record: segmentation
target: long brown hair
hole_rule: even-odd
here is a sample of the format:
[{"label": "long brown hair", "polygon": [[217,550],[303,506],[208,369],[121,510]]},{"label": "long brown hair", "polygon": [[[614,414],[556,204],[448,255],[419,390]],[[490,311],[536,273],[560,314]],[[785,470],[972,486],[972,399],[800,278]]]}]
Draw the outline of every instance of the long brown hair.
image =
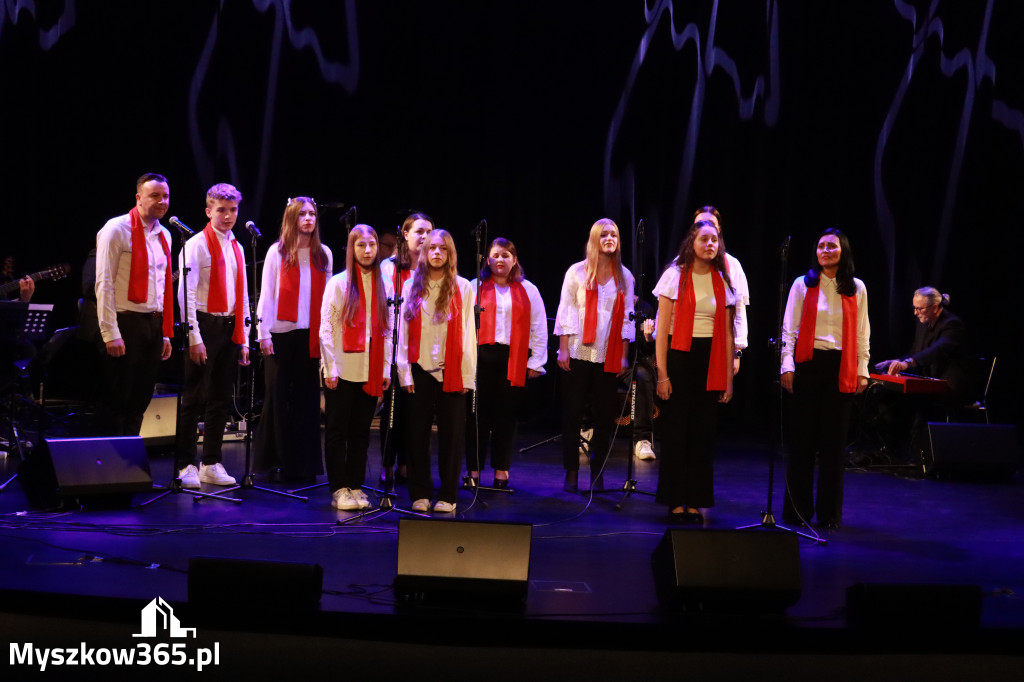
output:
[{"label": "long brown hair", "polygon": [[422,304],[429,279],[429,264],[427,255],[431,241],[437,236],[442,238],[447,250],[447,261],[443,267],[444,274],[435,306],[433,317],[434,323],[440,323],[447,319],[450,305],[455,293],[457,272],[457,256],[453,239],[448,231],[441,229],[434,229],[430,234],[419,255],[419,260],[412,281],[409,298],[404,315],[407,320],[412,320]]},{"label": "long brown hair", "polygon": [[311,265],[322,271],[327,271],[328,265],[327,255],[320,240],[318,215],[316,203],[312,198],[302,196],[289,199],[283,215],[278,243],[278,251],[283,265],[293,267],[298,265],[298,217],[304,205],[308,203],[317,214],[317,218],[313,232],[310,236],[310,249]]},{"label": "long brown hair", "polygon": [[[356,315],[358,308],[366,303],[359,298],[359,283],[356,278],[362,276],[361,268],[355,258],[355,244],[360,237],[371,238],[377,242],[377,234],[371,226],[364,224],[357,224],[351,230],[348,237],[346,252],[347,287],[341,313],[341,319],[345,325],[351,324]],[[372,286],[376,292],[377,302],[375,313],[380,322],[382,336],[387,336],[388,304],[380,268],[380,255],[378,242],[378,250],[370,267]]]}]

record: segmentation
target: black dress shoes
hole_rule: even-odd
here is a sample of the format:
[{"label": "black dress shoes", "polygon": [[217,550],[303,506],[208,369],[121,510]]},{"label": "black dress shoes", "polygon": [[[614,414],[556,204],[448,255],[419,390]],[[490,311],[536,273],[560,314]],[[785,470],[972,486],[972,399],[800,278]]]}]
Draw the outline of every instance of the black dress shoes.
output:
[{"label": "black dress shoes", "polygon": [[504,479],[494,478],[493,483],[493,487],[499,489],[508,489],[509,485],[509,479]]},{"label": "black dress shoes", "polygon": [[686,524],[703,524],[704,518],[700,512],[684,511],[678,512],[669,512],[669,519],[677,523]]},{"label": "black dress shoes", "polygon": [[563,488],[564,492],[574,493],[578,492],[578,470],[567,470],[565,476],[565,480]]}]

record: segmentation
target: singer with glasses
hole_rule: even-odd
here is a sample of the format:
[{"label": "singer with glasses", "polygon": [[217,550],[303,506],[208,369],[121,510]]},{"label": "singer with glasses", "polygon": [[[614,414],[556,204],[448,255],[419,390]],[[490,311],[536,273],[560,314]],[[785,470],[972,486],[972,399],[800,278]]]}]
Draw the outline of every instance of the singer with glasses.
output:
[{"label": "singer with glasses", "polygon": [[[180,308],[188,311],[189,345],[181,402],[180,428],[176,446],[176,468],[183,488],[198,489],[202,483],[225,486],[236,484],[235,478],[227,473],[222,463],[222,447],[224,432],[231,410],[231,399],[237,365],[249,365],[248,324],[249,301],[244,255],[232,231],[237,219],[241,194],[233,185],[221,183],[211,187],[206,194],[206,214],[209,220],[204,230],[187,241],[180,255],[180,270],[188,274],[179,281],[178,299]],[[203,454],[197,470],[197,426],[201,412],[204,424]]]},{"label": "singer with glasses", "polygon": [[433,510],[442,513],[455,513],[465,433],[467,392],[475,387],[477,350],[474,314],[475,296],[469,281],[457,275],[457,256],[453,239],[446,230],[434,229],[421,249],[415,274],[404,286],[403,321],[399,343],[397,361],[400,384],[408,394],[408,486],[413,511],[427,512],[434,489],[430,468],[431,424],[436,413],[439,448],[438,463],[441,483]]},{"label": "singer with glasses", "polygon": [[681,244],[678,255],[662,275],[654,290],[658,303],[656,342],[657,394],[663,402],[661,417],[663,454],[660,463],[656,500],[668,507],[671,519],[684,523],[702,523],[704,518],[701,510],[714,506],[713,465],[718,403],[728,403],[733,393],[733,357],[737,298],[725,266],[725,249],[715,224],[702,219],[692,226]]},{"label": "singer with glasses", "polygon": [[479,283],[475,279],[471,284],[478,293],[480,305],[480,327],[478,333],[478,364],[475,419],[471,411],[467,431],[467,470],[471,479],[478,483],[481,469],[490,450],[494,476],[493,485],[497,488],[508,488],[510,467],[518,417],[526,394],[526,379],[542,376],[547,359],[548,332],[545,308],[537,287],[525,279],[516,248],[510,240],[500,237],[492,240],[486,264],[481,270]]},{"label": "singer with glasses", "polygon": [[[836,228],[827,228],[817,238],[813,267],[806,274],[796,279],[790,290],[783,322],[780,379],[783,388],[792,395],[792,446],[787,467],[783,519],[790,524],[808,523],[816,515],[818,524],[827,529],[839,528],[842,518],[844,459],[854,395],[867,388],[870,331],[866,289],[862,281],[854,277],[854,260],[848,236]],[[814,490],[814,467],[818,461],[817,497]]]},{"label": "singer with glasses", "polygon": [[564,278],[553,334],[560,336],[557,363],[562,372],[563,402],[562,444],[565,479],[563,489],[567,492],[578,492],[580,429],[588,401],[590,403],[593,428],[590,469],[591,489],[603,488],[602,475],[611,441],[616,414],[617,377],[629,371],[628,344],[635,338],[635,324],[631,319],[634,309],[634,278],[622,264],[618,226],[611,219],[600,219],[591,226],[586,247],[586,259],[570,266]]},{"label": "singer with glasses", "polygon": [[[382,409],[379,422],[382,460],[381,482],[385,488],[390,488],[394,480],[404,480],[406,476],[406,456],[408,451],[405,428],[399,427],[391,429],[388,423],[401,424],[408,413],[408,393],[396,389],[399,385],[396,368],[391,374],[391,386],[382,399]],[[395,253],[390,257],[381,259],[382,276],[389,282],[393,291],[400,296],[406,282],[410,280],[416,270],[423,244],[435,226],[433,221],[426,213],[415,212],[406,217],[400,229],[400,237],[397,241]],[[404,324],[401,312],[392,306],[391,311],[393,322],[397,324],[400,332]],[[394,416],[389,415],[393,405]],[[397,471],[392,472],[397,463]]]},{"label": "singer with glasses", "polygon": [[320,331],[325,389],[325,458],[333,508],[345,511],[369,508],[370,504],[363,490],[372,419],[378,400],[390,385],[391,345],[391,317],[388,311],[388,298],[393,296],[390,284],[381,274],[376,231],[368,225],[358,223],[349,233],[346,251],[346,268],[328,282],[322,305]]},{"label": "singer with glasses", "polygon": [[257,308],[258,336],[265,367],[265,397],[256,442],[256,454],[259,467],[270,469],[272,478],[278,475],[285,480],[311,484],[323,470],[320,431],[320,318],[324,291],[332,270],[332,255],[329,248],[321,243],[316,202],[308,196],[288,200],[282,219],[279,239],[269,248],[263,267],[261,292]]},{"label": "singer with glasses", "polygon": [[138,435],[156,383],[161,361],[170,358],[174,324],[170,232],[159,222],[169,209],[169,187],[165,176],[147,172],[136,181],[136,205],[126,214],[109,220],[96,235],[96,273],[95,288],[98,322],[103,344],[103,387],[100,400],[101,435],[118,436]]}]

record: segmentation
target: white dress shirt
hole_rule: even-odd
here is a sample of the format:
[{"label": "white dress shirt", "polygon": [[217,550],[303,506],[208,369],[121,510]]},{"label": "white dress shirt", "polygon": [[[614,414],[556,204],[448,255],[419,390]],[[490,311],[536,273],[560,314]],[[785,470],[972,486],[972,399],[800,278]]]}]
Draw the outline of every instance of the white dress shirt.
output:
[{"label": "white dress shirt", "polygon": [[[529,358],[526,367],[544,375],[547,358],[548,333],[546,312],[542,298],[537,287],[527,280],[521,280],[522,284],[530,302]],[[512,302],[511,287],[507,285],[502,286],[495,283],[495,343],[510,346]],[[471,282],[474,292],[479,292],[478,282],[475,278]]]},{"label": "white dress shirt", "polygon": [[[339,378],[348,382],[366,383],[369,373],[369,358],[373,318],[378,312],[372,305],[373,299],[372,294],[373,288],[372,273],[359,270],[363,284],[366,325],[363,352],[343,352],[343,328],[342,313],[348,287],[348,271],[343,271],[329,280],[323,298],[319,333],[320,337],[323,374],[324,378]],[[389,378],[392,358],[391,316],[387,315],[383,323],[388,332],[384,340],[384,362],[382,378]],[[393,297],[392,284],[385,278],[383,282],[386,297]]]},{"label": "white dress shirt", "polygon": [[748,323],[745,309],[750,303],[749,285],[740,261],[727,252],[725,258],[727,262],[730,281],[737,297],[735,308],[734,343],[736,349],[742,350],[748,348]]},{"label": "white dress shirt", "polygon": [[97,234],[96,243],[96,276],[95,289],[100,330],[104,343],[121,339],[116,314],[120,311],[126,311],[147,313],[163,311],[167,258],[160,239],[162,233],[169,249],[172,243],[170,233],[158,222],[155,227],[146,230],[146,245],[148,252],[147,301],[137,303],[129,300],[128,295],[131,267],[132,236],[130,216],[126,214],[109,220]]},{"label": "white dress shirt", "polygon": [[[300,280],[297,309],[297,321],[277,320],[278,304],[278,293],[280,289],[280,278],[282,274],[281,257],[279,251],[280,242],[276,242],[269,248],[263,267],[260,296],[257,307],[258,341],[271,339],[271,333],[284,333],[300,329],[308,329],[310,325],[310,314],[311,292],[310,251],[309,247],[298,249]],[[323,245],[328,264],[326,276],[329,280],[333,270],[332,253],[327,246]]]},{"label": "white dress shirt", "polygon": [[[220,245],[224,262],[225,284],[227,311],[211,313],[207,310],[212,270],[212,260],[205,232],[201,231],[187,241],[179,257],[179,271],[183,273],[185,267],[189,268],[186,287],[185,277],[179,278],[178,299],[180,310],[185,311],[184,295],[187,295],[188,323],[190,327],[189,344],[194,345],[203,343],[196,315],[197,311],[225,317],[234,317],[236,294],[236,279],[237,267],[232,243],[235,239],[234,234],[229,230],[225,233],[214,230]],[[245,269],[244,253],[240,247],[242,265],[243,289],[242,314],[244,319],[249,317],[249,306],[247,276]],[[248,339],[249,325],[246,324],[245,333]]]},{"label": "white dress shirt", "polygon": [[[445,347],[447,336],[447,319],[438,323],[433,320],[434,308],[440,289],[439,282],[428,281],[426,291],[427,295],[421,303],[421,325],[419,358],[416,364],[438,381],[442,381],[445,368]],[[457,276],[456,281],[462,296],[463,340],[461,373],[463,388],[475,389],[477,342],[474,316],[475,292],[467,279]],[[400,326],[397,366],[400,386],[413,386],[411,366],[408,356],[408,340],[409,323],[405,320]],[[403,287],[402,317],[408,303],[413,280],[409,279]]]},{"label": "white dress shirt", "polygon": [[[843,324],[842,298],[836,288],[836,281],[822,273],[820,279],[813,349],[826,350],[842,350]],[[802,275],[794,281],[789,294],[783,325],[783,341],[781,373],[795,372],[794,352],[802,315],[804,301],[807,291]],[[869,340],[870,334],[866,288],[861,280],[854,278],[857,304],[857,375],[867,377],[870,352]]]}]

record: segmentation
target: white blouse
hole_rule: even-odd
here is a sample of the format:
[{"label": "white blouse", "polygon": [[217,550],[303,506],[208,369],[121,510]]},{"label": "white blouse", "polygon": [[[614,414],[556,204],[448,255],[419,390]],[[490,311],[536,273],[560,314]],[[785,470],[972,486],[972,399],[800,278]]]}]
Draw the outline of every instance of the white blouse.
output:
[{"label": "white blouse", "polygon": [[[611,320],[618,291],[614,277],[605,284],[598,284],[596,341],[590,345],[582,343],[586,305],[585,260],[571,266],[565,274],[555,324],[554,335],[569,337],[569,353],[571,358],[596,363],[605,363]],[[625,313],[618,339],[635,341],[635,322],[630,319],[634,309],[634,279],[629,270],[622,267],[625,284]]]},{"label": "white blouse", "polygon": [[[530,302],[529,358],[526,367],[544,374],[548,351],[548,334],[546,310],[538,288],[527,280],[522,280],[522,284]],[[495,343],[506,345],[510,345],[512,301],[511,287],[495,284]],[[471,282],[475,295],[478,290],[478,282],[475,278]]]},{"label": "white blouse", "polygon": [[[440,290],[440,283],[429,281],[427,287],[427,296],[421,303],[421,321],[419,359],[416,364],[438,381],[442,381],[445,368],[445,347],[447,336],[447,319],[437,322],[433,320],[434,307]],[[463,387],[470,390],[475,389],[477,342],[474,315],[475,293],[468,280],[458,276],[456,280],[462,299],[463,344],[461,369]],[[399,382],[402,387],[413,385],[411,364],[408,358],[409,322],[405,321],[400,325],[397,364]],[[413,280],[409,279],[404,285],[402,294],[403,302],[401,315],[404,321],[404,312],[409,299]]]},{"label": "white blouse", "polygon": [[[300,280],[296,321],[277,320],[278,294],[280,288],[281,264],[281,257],[278,250],[279,242],[275,242],[270,248],[264,261],[260,297],[257,307],[258,331],[258,341],[271,339],[271,333],[284,333],[298,329],[308,329],[310,325],[309,315],[311,299],[310,248],[298,249]],[[333,270],[333,260],[331,251],[327,246],[323,245],[327,258],[328,266],[326,274],[329,279]]]},{"label": "white blouse", "polygon": [[[815,330],[814,349],[827,350],[842,350],[843,323],[842,298],[836,288],[836,281],[821,273],[820,278],[817,312],[815,319]],[[803,304],[807,291],[803,275],[794,281],[789,294],[783,324],[783,341],[781,373],[795,372],[794,352],[803,311]],[[854,278],[857,307],[857,375],[867,377],[870,352],[870,328],[866,288],[861,280]]]},{"label": "white blouse", "polygon": [[[348,286],[348,271],[343,271],[329,280],[323,298],[319,333],[320,339],[323,376],[327,378],[338,378],[350,382],[365,383],[368,379],[372,320],[377,311],[372,306],[372,273],[359,271],[362,276],[366,317],[365,344],[363,352],[343,352],[343,336],[344,326],[341,319]],[[389,378],[393,341],[390,331],[392,323],[391,315],[387,315],[383,323],[388,332],[384,340],[384,364],[382,378]],[[385,296],[393,297],[391,283],[384,279]]]},{"label": "white blouse", "polygon": [[[693,332],[693,337],[713,337],[714,319],[717,303],[714,293],[712,276],[710,272],[705,274],[692,274],[695,298],[695,310]],[[680,271],[679,266],[671,265],[662,274],[653,292],[656,297],[663,296],[673,301],[678,300]],[[657,319],[655,337],[661,328],[665,328],[670,335],[674,324],[675,305],[673,303],[668,321]],[[740,296],[726,287],[725,307],[735,307],[740,300]],[[733,325],[734,336],[736,334],[739,320],[734,316]]]}]

